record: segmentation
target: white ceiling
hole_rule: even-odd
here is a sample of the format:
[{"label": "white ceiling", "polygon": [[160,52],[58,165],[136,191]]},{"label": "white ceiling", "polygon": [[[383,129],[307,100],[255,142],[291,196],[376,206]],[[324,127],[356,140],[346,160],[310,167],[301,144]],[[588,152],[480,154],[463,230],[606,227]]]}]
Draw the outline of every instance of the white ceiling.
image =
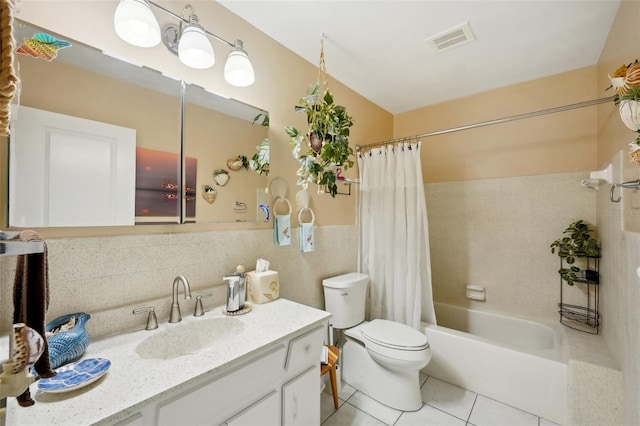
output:
[{"label": "white ceiling", "polygon": [[[276,1],[271,0],[217,0],[224,6],[266,34],[313,64],[318,65],[321,35],[325,35],[324,47],[327,70],[331,76],[391,113],[395,114],[513,84],[596,64],[616,14],[620,0],[563,0],[445,1],[358,0],[344,1],[318,0]],[[477,40],[440,53],[433,52],[425,43],[426,39],[465,22],[469,24]],[[252,46],[245,46],[250,56]]]}]

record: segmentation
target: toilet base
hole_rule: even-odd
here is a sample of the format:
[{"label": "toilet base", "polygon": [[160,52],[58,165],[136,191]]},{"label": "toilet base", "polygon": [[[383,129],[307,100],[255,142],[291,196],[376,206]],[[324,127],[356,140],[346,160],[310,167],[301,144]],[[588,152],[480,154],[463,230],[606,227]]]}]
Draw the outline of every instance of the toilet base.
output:
[{"label": "toilet base", "polygon": [[363,345],[347,337],[343,346],[341,355],[342,361],[342,380],[368,396],[387,406],[402,411],[418,411],[423,405],[420,391],[419,376],[419,369],[389,370],[374,360]]}]

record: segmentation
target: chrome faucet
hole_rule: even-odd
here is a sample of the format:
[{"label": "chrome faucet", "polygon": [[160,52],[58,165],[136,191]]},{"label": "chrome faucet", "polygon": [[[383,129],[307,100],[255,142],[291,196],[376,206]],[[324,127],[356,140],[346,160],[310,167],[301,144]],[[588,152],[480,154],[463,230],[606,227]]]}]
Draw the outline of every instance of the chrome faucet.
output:
[{"label": "chrome faucet", "polygon": [[184,288],[185,296],[185,300],[191,299],[190,285],[187,279],[184,276],[180,275],[174,279],[173,284],[173,296],[170,316],[169,323],[176,323],[182,320],[180,308],[178,301],[178,283],[182,282]]}]

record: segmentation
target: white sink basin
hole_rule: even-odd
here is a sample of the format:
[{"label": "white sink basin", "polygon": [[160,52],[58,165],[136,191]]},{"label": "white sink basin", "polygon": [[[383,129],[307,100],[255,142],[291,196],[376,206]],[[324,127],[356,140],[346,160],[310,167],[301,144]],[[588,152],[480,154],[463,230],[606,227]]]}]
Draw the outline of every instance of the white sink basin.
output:
[{"label": "white sink basin", "polygon": [[136,353],[141,357],[147,359],[171,359],[209,349],[222,339],[234,337],[243,332],[245,324],[237,318],[231,317],[216,317],[212,318],[192,320],[185,323],[169,324],[162,330],[155,330],[136,347]]}]

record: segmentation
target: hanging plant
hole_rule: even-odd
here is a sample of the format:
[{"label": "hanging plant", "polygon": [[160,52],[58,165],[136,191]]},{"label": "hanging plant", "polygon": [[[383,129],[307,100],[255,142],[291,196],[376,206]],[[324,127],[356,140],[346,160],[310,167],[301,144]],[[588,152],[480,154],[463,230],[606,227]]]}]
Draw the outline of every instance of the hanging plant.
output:
[{"label": "hanging plant", "polygon": [[327,188],[333,198],[337,194],[336,175],[336,168],[340,167],[345,171],[354,165],[352,158],[354,154],[348,140],[353,120],[344,106],[336,104],[332,95],[328,89],[323,49],[321,45],[319,79],[309,87],[305,95],[294,108],[295,112],[307,114],[308,131],[302,131],[292,126],[287,126],[285,130],[290,139],[290,143],[293,147],[292,154],[298,161],[300,166],[297,172],[298,179],[296,183],[306,190],[309,183],[314,183]]},{"label": "hanging plant", "polygon": [[[268,176],[269,172],[270,150],[269,139],[265,138],[256,148],[258,152],[254,154],[249,162],[249,167],[260,175]],[[261,126],[265,127],[269,127],[269,114],[265,112],[257,115],[253,120],[252,125],[259,121]]]},{"label": "hanging plant", "polygon": [[614,103],[618,106],[619,114],[625,126],[631,130],[635,131],[638,135],[634,141],[630,143],[630,151],[628,154],[630,159],[640,165],[640,63],[636,60],[628,65],[624,64],[614,71],[613,76],[609,75],[611,85],[608,89],[613,88],[616,93],[613,99]]}]

